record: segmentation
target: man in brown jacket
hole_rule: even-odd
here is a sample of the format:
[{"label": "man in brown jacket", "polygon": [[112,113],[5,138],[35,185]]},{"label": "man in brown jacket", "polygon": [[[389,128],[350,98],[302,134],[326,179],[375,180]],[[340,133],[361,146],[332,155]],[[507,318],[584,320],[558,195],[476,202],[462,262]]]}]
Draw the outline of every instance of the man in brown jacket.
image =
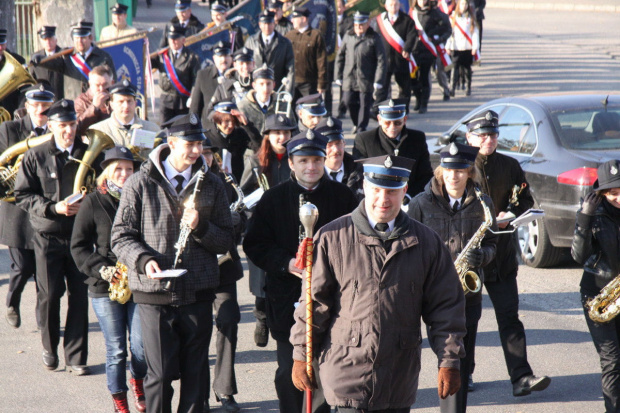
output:
[{"label": "man in brown jacket", "polygon": [[305,96],[316,93],[324,93],[328,87],[327,74],[327,54],[325,44],[320,31],[310,27],[308,18],[310,15],[310,11],[302,7],[296,7],[292,14],[292,19],[294,30],[289,31],[286,36],[293,44],[295,73],[295,100],[302,96]]},{"label": "man in brown jacket", "polygon": [[107,66],[103,65],[92,69],[89,74],[89,89],[77,97],[75,101],[75,108],[77,115],[77,127],[76,136],[81,137],[89,127],[110,117],[111,109],[109,105],[110,97],[108,91],[113,79],[112,72]]},{"label": "man in brown jacket", "polygon": [[[421,318],[428,327],[430,343],[438,358],[438,394],[443,399],[457,392],[460,386],[459,359],[464,356],[463,339],[465,332],[464,295],[449,252],[437,234],[429,228],[410,218],[400,209],[414,161],[403,157],[384,155],[364,160],[364,184],[365,200],[351,213],[323,226],[315,237],[314,265],[312,275],[312,296],[314,303],[314,350],[319,354],[320,376],[326,401],[340,413],[383,412],[408,413],[416,398],[421,354]],[[293,383],[300,391],[313,387],[305,371],[305,295],[295,312],[296,323],[291,330],[290,340],[294,347]]]}]

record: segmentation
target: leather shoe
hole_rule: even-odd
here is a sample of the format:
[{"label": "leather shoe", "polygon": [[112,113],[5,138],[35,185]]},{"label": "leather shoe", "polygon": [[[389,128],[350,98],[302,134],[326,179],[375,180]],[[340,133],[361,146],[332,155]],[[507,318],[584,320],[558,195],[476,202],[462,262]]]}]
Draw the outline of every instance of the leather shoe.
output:
[{"label": "leather shoe", "polygon": [[232,395],[220,395],[216,394],[216,399],[221,402],[223,410],[227,412],[238,412],[241,410],[240,407]]},{"label": "leather shoe", "polygon": [[21,324],[21,319],[19,311],[20,310],[13,307],[7,307],[6,319],[9,325],[14,328],[19,328]]},{"label": "leather shoe", "polygon": [[43,361],[43,363],[46,369],[51,370],[55,370],[58,366],[59,361],[58,360],[58,356],[55,354],[48,352],[44,350],[42,355]]},{"label": "leather shoe", "polygon": [[443,97],[443,101],[449,101],[450,99],[450,95],[448,94],[449,95],[444,95]]},{"label": "leather shoe", "polygon": [[520,378],[517,382],[513,383],[513,396],[517,397],[529,395],[533,391],[543,391],[550,385],[551,379],[547,376],[538,377],[533,375],[527,375]]},{"label": "leather shoe", "polygon": [[255,326],[254,337],[255,342],[258,347],[266,347],[268,343],[269,335],[269,331],[265,321],[257,321]]},{"label": "leather shoe", "polygon": [[81,376],[90,375],[91,371],[89,367],[85,365],[69,365],[71,366],[67,366],[67,368],[69,372],[74,374],[77,376]]},{"label": "leather shoe", "polygon": [[475,389],[475,384],[473,380],[473,377],[470,373],[468,380],[467,387],[467,391],[469,392],[473,392]]},{"label": "leather shoe", "polygon": [[209,413],[211,412],[209,402],[208,400],[205,400],[203,406],[203,413]]}]

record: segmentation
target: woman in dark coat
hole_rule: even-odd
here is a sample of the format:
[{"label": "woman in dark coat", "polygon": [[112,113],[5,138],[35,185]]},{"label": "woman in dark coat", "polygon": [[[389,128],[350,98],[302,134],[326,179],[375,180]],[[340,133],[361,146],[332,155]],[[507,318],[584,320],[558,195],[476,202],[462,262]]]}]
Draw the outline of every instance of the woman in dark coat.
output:
[{"label": "woman in dark coat", "polygon": [[586,322],[596,349],[599,355],[602,371],[602,387],[606,413],[620,412],[620,318],[615,318],[607,311],[607,318],[598,311],[590,312],[588,302],[599,294],[604,287],[620,274],[620,160],[611,160],[598,167],[598,180],[594,183],[593,191],[586,196],[576,217],[576,223],[571,252],[576,262],[585,266],[580,285],[580,291]]},{"label": "woman in dark coat", "polygon": [[134,394],[136,409],[141,412],[146,412],[143,384],[147,369],[142,343],[140,319],[136,304],[131,299],[124,304],[111,300],[108,291],[111,284],[117,284],[121,279],[121,271],[116,268],[117,260],[110,247],[110,235],[113,222],[118,208],[123,186],[136,167],[132,153],[126,147],[116,147],[106,151],[104,160],[101,164],[103,171],[97,179],[97,190],[85,198],[76,217],[71,240],[71,252],[78,269],[88,276],[89,295],[105,339],[106,347],[106,372],[108,389],[112,395],[115,412],[129,413],[126,378],[127,348],[127,332],[129,336],[131,358],[130,365],[131,378],[130,383]]},{"label": "woman in dark coat", "polygon": [[[444,241],[455,261],[471,238],[478,232],[482,224],[486,222],[491,230],[497,230],[493,203],[488,195],[482,195],[482,200],[488,209],[486,211],[474,188],[476,177],[475,160],[478,152],[478,148],[453,143],[441,150],[441,164],[436,168],[434,176],[423,192],[410,201],[408,215],[435,230]],[[482,309],[482,295],[480,290],[466,293],[466,321],[467,331],[464,341],[466,357],[462,358],[460,367],[461,387],[455,395],[440,401],[441,413],[465,413],[467,403],[467,383],[473,357],[478,324]],[[479,247],[470,248],[465,254],[465,264],[478,275],[479,283],[478,288],[482,287],[483,277],[482,267],[490,262],[495,257],[496,235],[487,229]]]}]

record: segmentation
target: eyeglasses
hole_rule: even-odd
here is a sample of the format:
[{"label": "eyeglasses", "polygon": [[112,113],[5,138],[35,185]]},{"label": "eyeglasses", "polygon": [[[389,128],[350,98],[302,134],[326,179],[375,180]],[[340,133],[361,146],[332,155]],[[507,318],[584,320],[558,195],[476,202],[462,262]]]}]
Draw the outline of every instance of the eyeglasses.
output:
[{"label": "eyeglasses", "polygon": [[471,135],[480,139],[484,141],[485,140],[489,139],[494,140],[498,139],[499,134],[497,133],[485,133],[479,134],[471,132],[470,133]]},{"label": "eyeglasses", "polygon": [[405,122],[404,120],[388,121],[390,120],[383,120],[383,121],[387,127],[388,126],[392,125],[398,127],[398,126],[402,126]]}]

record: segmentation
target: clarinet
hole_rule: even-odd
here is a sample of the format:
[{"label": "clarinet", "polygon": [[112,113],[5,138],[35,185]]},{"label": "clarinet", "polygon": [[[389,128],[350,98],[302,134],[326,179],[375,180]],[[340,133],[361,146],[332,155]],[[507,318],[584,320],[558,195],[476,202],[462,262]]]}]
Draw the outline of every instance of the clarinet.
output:
[{"label": "clarinet", "polygon": [[[189,239],[189,236],[192,230],[188,224],[182,221],[181,220],[179,238],[174,246],[176,253],[173,265],[173,269],[176,267]],[[205,173],[200,171],[196,174],[197,178],[193,192],[189,199],[185,203],[183,207],[195,209],[196,205],[195,199],[199,192],[200,192]],[[165,291],[171,291],[174,287],[174,278],[168,280],[164,288]]]}]

